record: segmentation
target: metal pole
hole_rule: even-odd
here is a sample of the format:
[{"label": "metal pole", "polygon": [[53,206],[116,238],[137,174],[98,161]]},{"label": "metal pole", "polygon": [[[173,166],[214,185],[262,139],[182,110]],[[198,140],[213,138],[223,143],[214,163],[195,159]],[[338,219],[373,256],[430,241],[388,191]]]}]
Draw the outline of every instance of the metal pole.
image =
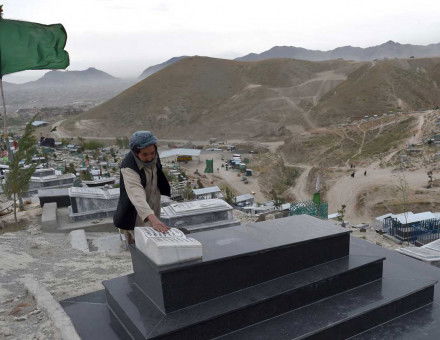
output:
[{"label": "metal pole", "polygon": [[10,146],[9,139],[7,131],[6,122],[6,106],[4,97],[4,93],[2,80],[2,76],[0,74],[0,90],[2,99],[3,107],[3,113],[4,111],[3,118],[3,131],[5,146],[8,152],[8,158],[10,162],[12,159],[12,151]]},{"label": "metal pole", "polygon": [[4,94],[2,78],[2,76],[0,76],[0,87],[2,100],[3,106],[3,131],[4,137],[6,140],[7,136],[6,119],[6,108]]},{"label": "metal pole", "polygon": [[[3,132],[5,140],[6,141],[7,140],[8,141],[7,137],[6,120],[6,108],[4,96],[3,86],[2,79],[3,75],[1,71],[1,48],[0,51],[0,87],[2,100],[4,113],[3,120]],[[0,20],[4,19],[3,18],[3,5],[0,5]]]}]

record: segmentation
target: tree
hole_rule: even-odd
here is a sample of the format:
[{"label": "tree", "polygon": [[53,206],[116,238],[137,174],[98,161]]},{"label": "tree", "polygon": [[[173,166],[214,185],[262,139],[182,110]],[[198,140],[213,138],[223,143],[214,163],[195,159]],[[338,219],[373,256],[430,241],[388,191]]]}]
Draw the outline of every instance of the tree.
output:
[{"label": "tree", "polygon": [[408,222],[409,196],[409,185],[403,172],[401,172],[401,173],[397,175],[398,184],[396,186],[398,193],[398,197],[400,197],[400,202],[401,208],[403,211],[404,216],[406,225]]},{"label": "tree", "polygon": [[116,138],[115,142],[116,144],[119,148],[124,149],[128,148],[129,144],[129,140],[127,136],[123,136],[125,137],[117,138]]},{"label": "tree", "polygon": [[431,170],[430,169],[427,173],[428,179],[428,183],[427,188],[431,188],[433,184],[433,171]]},{"label": "tree", "polygon": [[17,221],[17,197],[20,201],[24,193],[28,191],[30,179],[36,168],[36,164],[32,164],[32,158],[36,153],[36,139],[33,135],[34,128],[31,123],[35,120],[35,116],[26,126],[23,136],[18,140],[18,150],[13,154],[12,159],[9,165],[9,172],[3,185],[3,189],[5,194],[8,198],[13,199],[14,217],[16,223]]},{"label": "tree", "polygon": [[204,186],[200,179],[197,179],[197,186],[199,189],[204,188]]},{"label": "tree", "polygon": [[345,215],[346,206],[344,203],[341,207],[341,209],[337,210],[338,216],[337,215],[337,220],[341,222],[342,227],[345,227],[345,223],[344,219]]},{"label": "tree", "polygon": [[187,183],[187,184],[183,190],[182,195],[183,199],[186,200],[193,200],[195,197],[194,193],[191,187],[190,183]]},{"label": "tree", "polygon": [[278,208],[283,204],[283,200],[280,198],[279,197],[275,189],[272,189],[270,193],[272,199],[276,208]]},{"label": "tree", "polygon": [[81,180],[88,181],[94,180],[93,179],[93,177],[89,171],[82,171],[80,174],[80,176]]},{"label": "tree", "polygon": [[236,193],[233,188],[226,184],[223,184],[221,187],[222,193],[223,191],[224,199],[225,201],[230,204],[234,204],[235,203],[234,199],[236,195]]},{"label": "tree", "polygon": [[71,173],[75,175],[76,175],[76,171],[75,167],[73,163],[69,163],[69,165],[65,167],[65,173]]}]

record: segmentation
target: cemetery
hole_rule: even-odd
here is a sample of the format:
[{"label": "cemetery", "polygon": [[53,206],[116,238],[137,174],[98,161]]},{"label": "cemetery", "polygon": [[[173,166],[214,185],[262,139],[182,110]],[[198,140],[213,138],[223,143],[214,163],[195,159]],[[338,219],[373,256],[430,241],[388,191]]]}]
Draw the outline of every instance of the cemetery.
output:
[{"label": "cemetery", "polygon": [[440,298],[434,288],[439,277],[438,271],[398,254],[358,239],[351,238],[347,230],[316,218],[303,215],[242,226],[195,232],[189,238],[175,230],[166,238],[148,231],[136,230],[136,246],[130,246],[134,273],[104,281],[104,290],[60,301],[82,339],[239,339],[354,338],[358,339],[416,337],[422,330],[425,336],[435,338],[440,330],[440,310],[436,307]]},{"label": "cemetery", "polygon": [[[440,276],[434,266],[440,263],[437,226],[431,223],[439,214],[431,213],[381,216],[375,228],[387,232],[398,240],[416,245],[391,251],[350,235],[352,229],[339,227],[340,223],[328,220],[328,203],[314,200],[299,202],[257,201],[254,192],[245,191],[230,197],[215,183],[208,185],[208,175],[216,173],[218,158],[206,163],[205,172],[189,173],[181,163],[197,164],[203,169],[199,150],[177,149],[165,155],[164,168],[171,181],[171,197],[161,196],[161,220],[172,229],[166,235],[147,227],[136,226],[134,234],[136,243],[128,245],[125,236],[116,232],[112,220],[119,198],[119,175],[118,164],[127,150],[102,147],[94,151],[81,151],[74,145],[65,149],[57,147],[49,159],[43,157],[35,162],[42,162],[30,178],[29,195],[41,207],[40,230],[46,235],[59,235],[68,239],[68,248],[65,252],[75,251],[92,256],[124,256],[133,268],[133,273],[121,275],[109,274],[95,291],[60,299],[60,303],[81,339],[238,339],[349,338],[394,337],[417,334],[421,326],[432,336],[440,332],[440,298],[435,287]],[[257,177],[240,155],[231,153],[231,159],[223,162],[229,173]],[[424,320],[408,326],[408,319]],[[433,264],[432,269],[422,262]]]},{"label": "cemetery", "polygon": [[412,212],[407,212],[399,214],[387,214],[376,218],[377,225],[377,229],[390,235],[402,242],[409,242],[418,246],[422,246],[430,242],[440,239],[440,213],[434,213],[427,211],[429,212],[424,212],[415,214]]},{"label": "cemetery", "polygon": [[[440,339],[440,87],[440,44],[421,45],[435,26],[436,1],[411,11],[405,4],[366,3],[364,7],[314,3],[225,4],[130,1],[121,5],[113,1],[89,2],[79,15],[59,2],[30,0],[0,4],[0,244],[0,340],[155,340]],[[404,42],[408,27],[415,42]],[[295,45],[278,40],[297,39]],[[381,45],[365,46],[372,39]]]}]

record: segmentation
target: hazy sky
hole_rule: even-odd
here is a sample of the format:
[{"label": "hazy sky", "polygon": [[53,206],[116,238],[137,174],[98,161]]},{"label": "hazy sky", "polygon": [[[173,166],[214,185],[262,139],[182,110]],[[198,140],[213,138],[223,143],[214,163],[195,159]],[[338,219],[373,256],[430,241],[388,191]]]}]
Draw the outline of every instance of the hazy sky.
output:
[{"label": "hazy sky", "polygon": [[[68,33],[67,48],[71,59],[70,70],[81,70],[92,66],[119,77],[136,77],[147,67],[164,61],[174,56],[187,55],[202,55],[224,58],[233,58],[252,52],[261,52],[277,45],[284,45],[326,50],[345,45],[367,47],[391,40],[399,42],[423,45],[440,42],[440,1],[374,0],[365,1],[357,0],[318,0],[310,1],[280,0],[263,1],[255,0],[172,0],[166,1],[148,0],[3,0],[4,18],[38,22],[44,24],[63,23]],[[6,81],[21,82],[36,79],[46,71],[26,71],[3,77]]]}]

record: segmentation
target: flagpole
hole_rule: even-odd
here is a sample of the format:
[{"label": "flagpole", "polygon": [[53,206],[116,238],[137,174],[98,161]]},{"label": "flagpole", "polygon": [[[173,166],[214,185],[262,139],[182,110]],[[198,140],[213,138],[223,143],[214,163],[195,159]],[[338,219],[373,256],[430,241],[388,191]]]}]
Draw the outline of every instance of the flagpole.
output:
[{"label": "flagpole", "polygon": [[3,131],[4,137],[6,140],[7,136],[6,119],[6,108],[4,94],[2,77],[0,74],[0,88],[2,101],[3,107]]},{"label": "flagpole", "polygon": [[[8,154],[10,150],[9,145],[9,140],[7,132],[6,121],[6,106],[4,96],[3,82],[2,79],[3,75],[1,72],[1,50],[0,53],[0,90],[2,99],[3,109],[3,135],[5,143],[6,148],[7,146]],[[0,5],[0,20],[4,19],[3,18],[3,5]]]}]

